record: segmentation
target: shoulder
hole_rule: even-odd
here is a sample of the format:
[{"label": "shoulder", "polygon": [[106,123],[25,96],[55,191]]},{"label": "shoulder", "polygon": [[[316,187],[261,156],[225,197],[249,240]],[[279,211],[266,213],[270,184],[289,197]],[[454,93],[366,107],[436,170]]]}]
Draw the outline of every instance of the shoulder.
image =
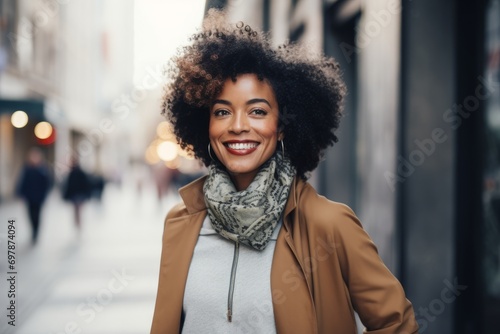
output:
[{"label": "shoulder", "polygon": [[297,212],[299,213],[298,221],[304,228],[307,232],[307,237],[310,243],[315,243],[319,238],[332,241],[336,250],[337,257],[343,270],[348,270],[348,264],[358,258],[369,259],[369,261],[380,261],[377,249],[367,232],[363,228],[362,224],[356,215],[350,207],[342,203],[332,201],[323,196],[319,195],[312,186],[305,184],[298,198]]},{"label": "shoulder", "polygon": [[350,229],[362,229],[361,223],[352,209],[345,204],[333,201],[317,193],[315,189],[307,182],[303,182],[298,186],[297,197],[297,207],[300,217],[307,223],[309,228],[316,228],[325,231],[327,230],[341,232]]}]

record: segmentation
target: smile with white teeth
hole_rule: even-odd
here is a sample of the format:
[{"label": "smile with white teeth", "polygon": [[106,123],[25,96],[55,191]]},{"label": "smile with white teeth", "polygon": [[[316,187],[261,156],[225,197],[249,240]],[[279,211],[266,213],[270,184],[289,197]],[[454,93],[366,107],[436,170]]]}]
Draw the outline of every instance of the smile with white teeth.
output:
[{"label": "smile with white teeth", "polygon": [[245,150],[254,148],[259,144],[257,143],[227,143],[227,145],[230,149],[239,150]]}]

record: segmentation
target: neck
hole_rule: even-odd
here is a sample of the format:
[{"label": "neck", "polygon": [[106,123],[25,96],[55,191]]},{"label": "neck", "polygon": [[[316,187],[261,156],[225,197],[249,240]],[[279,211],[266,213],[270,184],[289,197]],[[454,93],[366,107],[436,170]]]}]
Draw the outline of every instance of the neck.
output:
[{"label": "neck", "polygon": [[241,191],[246,190],[251,183],[255,177],[256,173],[248,173],[244,174],[230,174],[230,177],[235,187],[238,192]]}]

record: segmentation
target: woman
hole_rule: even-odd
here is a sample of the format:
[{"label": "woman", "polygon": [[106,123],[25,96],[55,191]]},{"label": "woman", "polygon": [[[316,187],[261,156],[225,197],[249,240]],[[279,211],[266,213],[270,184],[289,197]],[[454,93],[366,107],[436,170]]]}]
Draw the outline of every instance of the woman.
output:
[{"label": "woman", "polygon": [[333,131],[338,128],[344,91],[337,64],[325,56],[307,60],[298,46],[287,45],[274,50],[266,37],[240,22],[235,26],[225,25],[223,15],[214,11],[205,19],[203,31],[192,38],[192,45],[185,47],[175,59],[169,72],[173,80],[167,87],[163,107],[171,122],[180,145],[191,150],[209,169],[208,175],[180,189],[183,202],[170,211],[165,221],[158,293],[151,333],[356,333],[354,310],[358,313],[368,333],[418,333],[413,310],[400,284],[383,264],[373,243],[352,211],[346,206],[320,197],[306,181],[307,174],[317,166],[323,151],[338,140]]}]

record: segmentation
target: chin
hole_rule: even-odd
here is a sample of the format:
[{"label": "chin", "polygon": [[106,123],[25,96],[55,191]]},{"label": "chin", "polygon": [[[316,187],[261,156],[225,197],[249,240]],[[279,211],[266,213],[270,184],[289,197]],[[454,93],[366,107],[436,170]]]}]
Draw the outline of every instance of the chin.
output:
[{"label": "chin", "polygon": [[231,168],[226,167],[226,169],[230,174],[235,175],[243,175],[251,173],[255,171],[256,169],[257,168],[253,168],[245,167],[246,168],[240,167]]}]

